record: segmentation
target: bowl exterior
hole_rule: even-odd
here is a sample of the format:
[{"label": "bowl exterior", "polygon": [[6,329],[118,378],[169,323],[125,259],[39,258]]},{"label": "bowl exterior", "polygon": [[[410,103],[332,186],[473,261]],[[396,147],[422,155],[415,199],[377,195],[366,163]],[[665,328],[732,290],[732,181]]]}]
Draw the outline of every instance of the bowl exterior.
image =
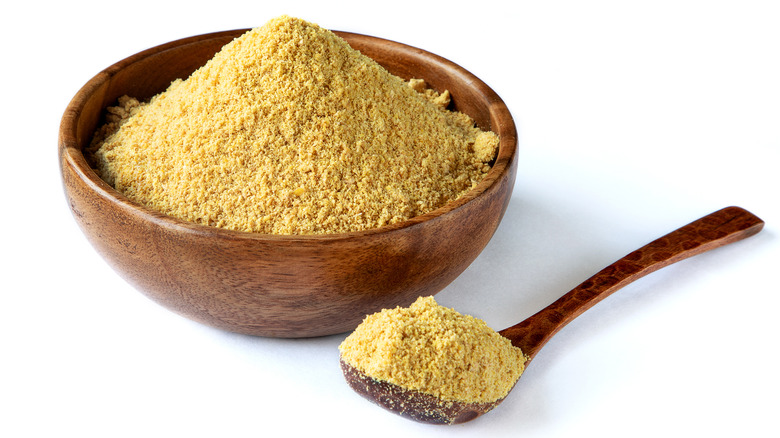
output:
[{"label": "bowl exterior", "polygon": [[434,87],[451,89],[458,109],[468,113],[481,125],[500,133],[502,144],[494,169],[478,187],[447,207],[394,226],[362,232],[319,236],[271,236],[217,229],[180,221],[135,204],[102,181],[88,165],[83,153],[106,108],[124,94],[146,99],[166,88],[174,78],[185,77],[205,62],[226,43],[245,31],[239,30],[198,36],[168,43],[127,58],[97,75],[81,89],[67,108],[60,127],[59,158],[64,191],[75,220],[93,246],[122,277],[158,303],[189,318],[222,329],[253,335],[280,337],[312,337],[345,332],[357,326],[367,314],[399,305],[408,305],[419,296],[435,294],[457,277],[479,254],[495,232],[510,199],[516,172],[516,132],[507,109],[493,92],[479,81],[476,89],[456,85],[476,78],[448,61],[412,47],[362,35],[339,33],[351,44],[402,77],[423,77]]}]

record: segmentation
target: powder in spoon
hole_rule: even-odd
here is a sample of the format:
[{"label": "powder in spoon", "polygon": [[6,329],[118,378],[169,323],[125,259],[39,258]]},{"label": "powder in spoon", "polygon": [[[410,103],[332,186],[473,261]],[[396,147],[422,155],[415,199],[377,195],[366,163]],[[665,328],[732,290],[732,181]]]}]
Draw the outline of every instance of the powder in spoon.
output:
[{"label": "powder in spoon", "polygon": [[444,401],[455,401],[469,403],[490,403],[504,398],[512,388],[524,370],[525,357],[519,348],[493,330],[483,321],[437,304],[433,297],[419,297],[409,308],[386,309],[368,316],[340,345],[341,359],[349,365],[376,380],[388,382],[404,388],[436,396]]},{"label": "powder in spoon", "polygon": [[363,230],[399,222],[436,209],[473,188],[486,174],[498,148],[498,137],[493,133],[479,130],[467,115],[446,109],[450,93],[427,90],[423,81],[406,82],[390,73],[330,31],[300,19],[282,16],[233,40],[186,80],[175,80],[168,89],[144,104],[126,96],[112,109],[110,123],[97,134],[90,149],[97,172],[108,183],[134,201],[171,216],[201,224],[242,231],[277,234],[334,233]]}]

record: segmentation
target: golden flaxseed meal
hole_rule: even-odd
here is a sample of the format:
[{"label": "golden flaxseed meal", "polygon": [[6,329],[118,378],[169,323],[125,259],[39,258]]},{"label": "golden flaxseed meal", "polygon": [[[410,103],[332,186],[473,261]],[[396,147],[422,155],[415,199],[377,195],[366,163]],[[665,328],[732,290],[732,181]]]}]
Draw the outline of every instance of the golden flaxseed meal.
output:
[{"label": "golden flaxseed meal", "polygon": [[187,79],[174,81],[168,89],[144,104],[125,96],[109,112],[108,124],[97,133],[89,151],[97,171],[104,180],[131,199],[163,213],[192,222],[243,231],[278,234],[336,233],[369,229],[401,221],[434,210],[472,188],[483,178],[496,154],[498,136],[478,129],[466,114],[446,110],[450,93],[435,93],[420,80],[403,81],[351,47],[334,33],[300,19],[282,16],[235,39]]},{"label": "golden flaxseed meal", "polygon": [[484,321],[438,305],[433,297],[419,297],[409,308],[386,309],[366,317],[353,333],[348,336],[339,347],[343,361],[375,380],[386,381],[395,385],[435,396],[444,401],[455,401],[469,403],[490,403],[504,398],[512,388],[524,370],[525,358],[521,350],[489,327]]}]

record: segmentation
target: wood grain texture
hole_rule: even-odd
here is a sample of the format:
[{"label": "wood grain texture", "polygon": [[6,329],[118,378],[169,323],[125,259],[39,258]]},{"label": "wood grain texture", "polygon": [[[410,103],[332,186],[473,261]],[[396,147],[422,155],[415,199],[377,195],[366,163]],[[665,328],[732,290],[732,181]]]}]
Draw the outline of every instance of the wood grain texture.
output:
[{"label": "wood grain texture", "polygon": [[[522,322],[499,332],[525,353],[527,366],[549,339],[575,318],[605,298],[626,285],[652,272],[681,260],[745,238],[757,233],[762,229],[764,222],[753,214],[739,207],[727,207],[704,217],[664,236],[629,254],[602,270],[550,305]],[[364,397],[390,411],[416,421],[433,424],[455,424],[473,420],[496,407],[503,399],[490,403],[479,403],[444,402],[433,396],[374,379],[351,366],[341,361],[342,370],[349,386]]]},{"label": "wood grain texture", "polygon": [[423,423],[444,425],[464,423],[474,419],[498,405],[503,399],[488,403],[464,403],[444,401],[435,396],[408,389],[383,381],[373,379],[340,359],[341,369],[349,386],[360,395],[386,409],[408,419]]},{"label": "wood grain texture", "polygon": [[459,199],[439,209],[399,224],[362,232],[315,236],[279,236],[237,232],[189,223],[159,213],[134,203],[101,180],[86,162],[82,151],[103,119],[105,109],[124,94],[145,99],[165,90],[173,79],[185,78],[212,57],[222,46],[247,30],[241,29],[186,38],[146,50],[121,61],[96,75],[72,99],[61,120],[58,151],[63,187],[74,218],[93,246],[122,277],[155,301],[187,317],[218,328],[246,334],[277,337],[309,337],[345,332],[357,326],[366,314],[400,305],[407,306],[419,296],[433,295],[450,283],[473,261],[489,241],[502,218],[513,188],[517,166],[515,125],[505,104],[488,86],[461,67],[438,56],[407,45],[353,33],[335,32],[351,44],[398,76],[424,78],[434,89],[451,91],[454,108],[470,115],[481,128],[495,131],[501,139],[498,155],[491,171],[479,185]]},{"label": "wood grain texture", "polygon": [[514,345],[522,349],[530,362],[549,339],[575,318],[608,296],[630,283],[652,272],[695,255],[720,247],[756,234],[763,228],[764,222],[753,214],[739,207],[727,207],[708,215],[655,240],[606,267],[548,306],[522,322],[498,332],[502,335],[510,339]]}]

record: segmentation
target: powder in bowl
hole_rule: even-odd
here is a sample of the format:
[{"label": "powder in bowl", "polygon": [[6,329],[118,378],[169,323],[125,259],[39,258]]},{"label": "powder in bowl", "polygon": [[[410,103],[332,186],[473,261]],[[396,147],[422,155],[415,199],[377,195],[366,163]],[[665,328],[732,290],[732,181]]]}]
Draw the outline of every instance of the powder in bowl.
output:
[{"label": "powder in bowl", "polygon": [[187,79],[174,81],[167,90],[143,104],[131,98],[121,99],[105,128],[99,131],[88,153],[100,177],[132,200],[163,213],[192,222],[242,231],[275,234],[314,234],[358,231],[396,223],[441,207],[474,187],[486,174],[498,148],[498,137],[491,132],[481,131],[467,115],[446,109],[450,94],[426,89],[424,82],[403,81],[329,31],[300,19],[282,16],[235,39]]}]

